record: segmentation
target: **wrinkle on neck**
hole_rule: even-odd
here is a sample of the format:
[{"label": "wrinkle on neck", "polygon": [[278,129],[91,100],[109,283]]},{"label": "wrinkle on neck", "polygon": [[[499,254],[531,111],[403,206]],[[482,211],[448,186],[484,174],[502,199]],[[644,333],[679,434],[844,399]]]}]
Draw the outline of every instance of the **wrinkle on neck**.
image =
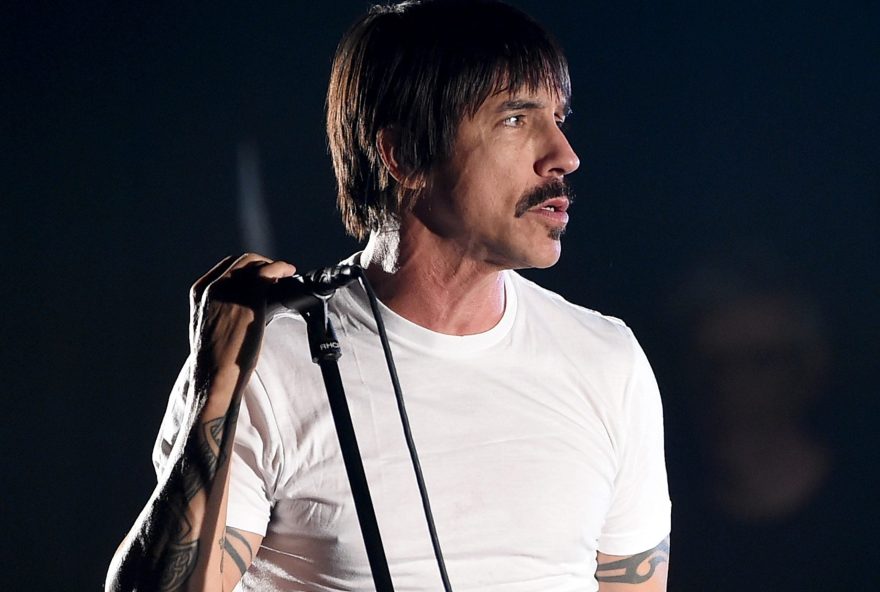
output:
[{"label": "wrinkle on neck", "polygon": [[369,279],[381,301],[395,312],[410,321],[433,331],[453,335],[467,335],[485,332],[495,326],[503,315],[505,303],[504,282],[499,269],[481,264],[460,253],[449,252],[448,246],[424,236],[417,228],[405,233],[396,228],[373,231],[365,248],[363,260]]}]

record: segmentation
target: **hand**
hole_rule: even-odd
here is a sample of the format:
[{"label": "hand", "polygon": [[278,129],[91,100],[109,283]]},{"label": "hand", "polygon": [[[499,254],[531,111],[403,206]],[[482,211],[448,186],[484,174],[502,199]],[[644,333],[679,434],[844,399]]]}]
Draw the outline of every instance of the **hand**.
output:
[{"label": "hand", "polygon": [[265,324],[266,296],[269,287],[280,279],[294,275],[297,268],[283,261],[273,261],[260,255],[247,253],[237,258],[227,257],[194,283],[190,291],[190,347],[195,356],[197,384],[219,379],[231,381],[234,387],[244,383],[257,363]]}]

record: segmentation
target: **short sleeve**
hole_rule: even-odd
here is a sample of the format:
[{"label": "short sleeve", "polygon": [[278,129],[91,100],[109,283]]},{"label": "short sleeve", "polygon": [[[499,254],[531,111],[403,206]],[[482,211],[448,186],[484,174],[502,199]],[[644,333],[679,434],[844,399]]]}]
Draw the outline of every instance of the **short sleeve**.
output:
[{"label": "short sleeve", "polygon": [[671,522],[671,505],[669,497],[665,462],[662,406],[658,386],[648,360],[632,333],[627,329],[632,349],[632,368],[620,406],[622,439],[618,452],[618,471],[615,479],[613,500],[604,524],[598,547],[601,552],[613,555],[630,555],[653,548],[669,534]]},{"label": "short sleeve", "polygon": [[231,462],[227,525],[231,527],[265,535],[275,497],[276,486],[283,466],[283,447],[270,399],[256,370],[252,375],[243,395],[238,418]]}]

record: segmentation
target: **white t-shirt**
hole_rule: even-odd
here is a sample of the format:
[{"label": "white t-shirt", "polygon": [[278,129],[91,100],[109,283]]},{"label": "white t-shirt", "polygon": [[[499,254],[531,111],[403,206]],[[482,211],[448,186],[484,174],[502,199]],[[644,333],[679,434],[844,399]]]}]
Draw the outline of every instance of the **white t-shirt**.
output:
[{"label": "white t-shirt", "polygon": [[[505,312],[499,324],[483,334],[462,337],[437,334],[382,308],[452,587],[458,592],[567,592],[595,590],[596,551],[625,556],[655,547],[670,531],[670,511],[664,459],[661,403],[653,372],[632,333],[622,322],[572,304],[512,272],[505,272]],[[254,562],[240,585],[241,590],[304,591],[373,590],[372,578],[319,367],[310,360],[304,321],[296,312],[279,309],[270,318],[257,368],[244,396],[237,426],[227,525],[266,535]],[[436,591],[442,588],[385,361],[363,288],[356,283],[334,295],[330,313],[343,351],[339,364],[395,589],[399,591]],[[153,457],[160,471],[179,427],[182,403],[171,401]]]}]

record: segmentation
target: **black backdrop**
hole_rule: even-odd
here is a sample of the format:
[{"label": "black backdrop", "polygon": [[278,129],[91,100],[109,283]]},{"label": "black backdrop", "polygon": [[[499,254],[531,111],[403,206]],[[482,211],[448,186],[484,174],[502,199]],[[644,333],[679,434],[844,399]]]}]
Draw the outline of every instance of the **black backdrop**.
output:
[{"label": "black backdrop", "polygon": [[[1,9],[2,103],[3,376],[6,380],[2,435],[4,472],[3,531],[5,589],[97,590],[112,552],[155,484],[149,454],[170,386],[186,353],[187,287],[216,260],[246,248],[238,208],[237,150],[244,145],[255,148],[275,238],[270,255],[290,259],[304,269],[334,262],[356,248],[335,219],[333,180],[322,129],[324,90],[337,37],[368,4],[349,1],[332,3],[196,4],[98,2],[64,3],[21,2]],[[686,423],[677,394],[676,341],[670,337],[664,305],[693,261],[709,251],[726,251],[735,259],[739,243],[759,243],[768,247],[821,303],[833,338],[839,437],[868,438],[873,417],[878,245],[880,58],[878,4],[649,3],[523,2],[515,2],[557,34],[570,58],[575,95],[569,136],[583,163],[572,179],[578,197],[560,264],[553,270],[529,274],[572,300],[626,320],[640,337],[666,394],[673,495],[690,487],[692,478],[676,436]]]}]

